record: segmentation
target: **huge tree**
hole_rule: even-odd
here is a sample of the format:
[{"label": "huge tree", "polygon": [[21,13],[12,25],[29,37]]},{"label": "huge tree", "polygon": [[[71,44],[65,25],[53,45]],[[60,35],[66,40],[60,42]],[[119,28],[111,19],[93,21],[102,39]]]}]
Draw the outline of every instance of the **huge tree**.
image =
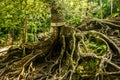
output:
[{"label": "huge tree", "polygon": [[[37,43],[30,43],[22,44],[18,47],[11,47],[7,53],[6,55],[0,56],[0,79],[3,80],[8,80],[12,79],[15,80],[20,80],[24,79],[29,80],[47,80],[45,79],[54,80],[81,80],[85,79],[94,80],[98,79],[102,80],[107,79],[107,80],[116,79],[120,79],[118,75],[119,73],[120,75],[120,67],[119,62],[120,51],[119,47],[120,45],[118,40],[120,27],[117,21],[113,21],[97,19],[89,19],[85,20],[76,26],[72,27],[72,25],[67,25],[65,22],[64,17],[62,13],[62,8],[61,4],[58,4],[56,0],[51,0],[49,1],[47,0],[42,1],[48,4],[48,5],[51,9],[51,24],[52,28],[51,35],[47,40],[41,41]],[[110,38],[114,36],[114,38]]]}]

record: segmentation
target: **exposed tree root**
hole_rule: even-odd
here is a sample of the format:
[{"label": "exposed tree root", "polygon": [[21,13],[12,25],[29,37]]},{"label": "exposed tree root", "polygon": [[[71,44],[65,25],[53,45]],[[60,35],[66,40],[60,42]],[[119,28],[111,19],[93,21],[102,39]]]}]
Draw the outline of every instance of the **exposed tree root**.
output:
[{"label": "exposed tree root", "polygon": [[[48,40],[42,42],[29,44],[23,44],[20,46],[16,48],[11,48],[8,52],[8,53],[3,56],[0,56],[0,80],[23,80],[21,79],[28,80],[87,80],[85,79],[92,80],[115,80],[120,79],[119,74],[120,76],[120,58],[119,60],[120,54],[120,43],[119,39],[120,25],[116,24],[115,22],[109,21],[105,21],[97,19],[87,19],[87,22],[82,22],[79,27],[78,25],[74,29],[73,27],[63,26],[54,27],[54,30],[51,36]],[[104,45],[102,49],[99,47],[97,50],[97,46],[93,51],[89,46],[90,42],[92,45],[93,43],[98,46]],[[116,41],[111,39],[111,36],[116,38]],[[113,31],[117,30],[117,32]],[[101,50],[103,49],[105,50],[103,51]]]}]

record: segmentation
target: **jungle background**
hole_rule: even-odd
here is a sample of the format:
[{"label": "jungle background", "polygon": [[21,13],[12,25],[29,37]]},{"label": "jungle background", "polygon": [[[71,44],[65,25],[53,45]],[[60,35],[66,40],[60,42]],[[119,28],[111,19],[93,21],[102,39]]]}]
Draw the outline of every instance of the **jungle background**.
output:
[{"label": "jungle background", "polygon": [[[4,0],[0,1],[0,39],[0,44],[1,46],[13,44],[28,42],[34,42],[38,41],[36,37],[36,34],[48,32],[49,32],[50,28],[50,18],[51,16],[49,8],[43,1],[37,0],[19,0],[21,1],[16,0],[10,1],[12,0]],[[84,18],[90,17],[94,17],[102,19],[113,18],[119,18],[119,16],[116,16],[119,14],[120,10],[120,5],[119,7],[120,1],[118,0],[97,0],[64,0],[61,2],[62,1],[57,1],[63,3],[62,5],[63,7],[63,15],[66,17],[64,17],[67,23],[72,24],[77,24],[81,22]],[[42,35],[44,34],[40,34]]]},{"label": "jungle background", "polygon": [[[120,0],[1,0],[0,3],[0,49],[0,72],[1,80],[23,80],[21,79],[28,80],[119,80],[120,70],[120,58],[119,60],[120,54]],[[53,18],[51,10],[51,5],[52,8],[57,10],[58,18],[52,21]],[[61,22],[65,22],[64,27],[62,23],[54,25],[52,22],[57,23],[54,21]],[[58,26],[57,29],[50,29],[54,26]],[[6,50],[1,51],[6,47]]]}]

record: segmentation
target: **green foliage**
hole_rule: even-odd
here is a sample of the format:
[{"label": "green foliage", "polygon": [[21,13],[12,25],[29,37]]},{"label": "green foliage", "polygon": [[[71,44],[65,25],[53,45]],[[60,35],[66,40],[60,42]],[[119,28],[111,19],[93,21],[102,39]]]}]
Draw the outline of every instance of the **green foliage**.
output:
[{"label": "green foliage", "polygon": [[[99,37],[99,36],[91,34],[86,34],[84,38],[83,39],[84,42],[80,42],[80,51],[81,49],[82,53],[87,54],[93,53],[97,55],[98,56],[103,56],[107,51],[108,47],[106,43],[107,42],[103,42],[105,41]],[[98,70],[100,62],[100,60],[95,58],[89,57],[85,57],[85,58],[80,60],[79,63],[78,68],[77,66],[76,72],[79,76],[80,79],[81,77],[81,79],[85,77],[85,76],[88,77],[95,75],[99,70]]]},{"label": "green foliage", "polygon": [[[111,3],[112,0],[102,0],[102,5],[101,3],[102,7],[100,10],[100,0],[90,0],[89,2],[97,3],[96,4],[95,8],[94,6],[90,8],[94,9],[92,11],[91,13],[90,11],[91,17],[95,17],[100,18],[101,14],[102,11],[103,18],[105,18],[110,15],[115,13],[119,13],[120,11],[120,4],[119,6],[120,2],[119,0],[113,0],[113,2]],[[112,9],[112,14],[111,11],[111,7]],[[92,5],[92,4],[91,3],[91,5]],[[96,11],[96,9],[97,9],[97,10]]]},{"label": "green foliage", "polygon": [[98,55],[99,56],[104,54],[107,50],[107,45],[103,40],[98,37],[100,36],[86,35],[85,43],[80,45],[82,51],[85,52],[89,52],[87,53],[92,52]]},{"label": "green foliage", "polygon": [[[47,9],[47,5],[41,1],[37,0],[21,0],[23,1],[15,0],[12,1],[8,0],[2,0],[0,3],[1,4],[0,7],[0,35],[6,35],[6,37],[8,33],[12,34],[12,38],[16,41],[19,36],[27,35],[25,34],[29,33],[33,34],[41,29],[41,30],[46,31],[46,29],[50,27],[50,13]],[[28,35],[26,39],[29,39],[26,41],[30,41],[29,37]],[[25,33],[22,31],[26,30],[27,32]]]},{"label": "green foliage", "polygon": [[[98,69],[100,61],[96,59],[93,59],[87,58],[82,61],[81,62],[78,66],[76,70],[76,73],[80,76],[78,77],[82,77],[81,78],[85,76],[89,77],[96,74],[98,71]],[[90,75],[91,74],[93,75]]]}]

